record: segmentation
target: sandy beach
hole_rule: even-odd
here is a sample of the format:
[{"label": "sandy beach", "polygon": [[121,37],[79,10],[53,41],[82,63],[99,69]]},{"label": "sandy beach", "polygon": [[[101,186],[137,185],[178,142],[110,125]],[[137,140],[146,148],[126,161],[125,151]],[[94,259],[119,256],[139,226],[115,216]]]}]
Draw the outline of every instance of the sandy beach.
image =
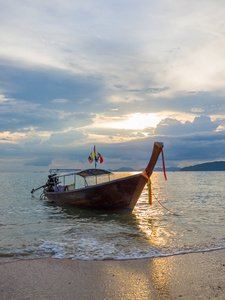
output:
[{"label": "sandy beach", "polygon": [[93,299],[205,299],[225,299],[225,249],[213,251],[178,255],[173,256],[156,258],[135,260],[117,261],[87,261],[64,259],[54,259],[50,258],[44,259],[24,260],[20,260],[12,262],[0,262],[0,269],[1,273],[0,282],[0,299]]}]

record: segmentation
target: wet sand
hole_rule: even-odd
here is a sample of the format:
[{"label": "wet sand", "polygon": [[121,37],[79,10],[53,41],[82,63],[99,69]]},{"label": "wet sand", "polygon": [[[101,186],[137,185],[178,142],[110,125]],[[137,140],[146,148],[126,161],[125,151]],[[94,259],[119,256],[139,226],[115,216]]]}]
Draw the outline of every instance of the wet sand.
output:
[{"label": "wet sand", "polygon": [[50,258],[46,259],[22,260],[11,262],[0,262],[0,299],[39,299],[82,299],[86,300],[117,299],[206,299],[225,299],[225,249],[215,251],[195,253],[148,259],[117,261],[87,261],[64,259],[54,259]]}]

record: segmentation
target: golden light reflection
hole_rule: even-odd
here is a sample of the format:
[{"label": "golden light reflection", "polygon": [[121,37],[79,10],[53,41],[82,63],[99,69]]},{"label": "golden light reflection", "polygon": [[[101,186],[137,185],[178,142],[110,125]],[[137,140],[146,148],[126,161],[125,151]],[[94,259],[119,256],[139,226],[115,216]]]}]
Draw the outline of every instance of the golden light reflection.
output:
[{"label": "golden light reflection", "polygon": [[160,247],[165,246],[172,233],[164,225],[163,227],[160,221],[166,213],[164,209],[155,201],[154,195],[158,196],[158,194],[162,193],[160,185],[163,179],[163,175],[162,172],[154,172],[151,178],[152,184],[152,190],[153,204],[151,207],[148,202],[148,189],[146,185],[142,193],[134,210],[135,217],[137,221],[137,225],[140,230],[144,233],[147,238],[148,243],[153,247],[161,246]]},{"label": "golden light reflection", "polygon": [[170,258],[153,258],[151,259],[146,259],[123,261],[106,262],[102,265],[103,269],[102,272],[105,273],[104,278],[109,278],[110,276],[111,280],[107,282],[105,287],[108,293],[108,294],[112,295],[114,293],[122,299],[131,299],[129,300],[138,299],[170,299],[172,291],[173,281],[173,266],[170,262]]},{"label": "golden light reflection", "polygon": [[173,286],[173,272],[174,272],[173,268],[173,264],[171,264],[169,259],[165,258],[154,258],[149,261],[149,265],[151,269],[151,276],[152,282],[156,291],[158,295],[158,299],[164,299],[171,295],[171,286]]},{"label": "golden light reflection", "polygon": [[[113,268],[109,268],[109,266],[105,265],[105,272],[109,273],[113,273],[112,281],[110,283],[109,289],[115,290],[116,289],[121,298],[126,297],[130,299],[168,299],[171,297],[174,273],[173,266],[168,258],[153,258],[149,259],[143,259],[130,261],[126,261],[121,264],[114,263]],[[146,242],[152,247],[153,251],[166,245],[171,233],[166,227],[161,224],[160,220],[165,217],[165,212],[162,207],[155,203],[153,197],[153,206],[150,207],[148,201],[148,189],[146,185],[133,212],[135,216],[136,223],[139,229],[144,235],[146,238]],[[154,193],[158,194],[162,193],[161,188],[161,184],[163,177],[162,172],[155,172],[151,178]]]}]

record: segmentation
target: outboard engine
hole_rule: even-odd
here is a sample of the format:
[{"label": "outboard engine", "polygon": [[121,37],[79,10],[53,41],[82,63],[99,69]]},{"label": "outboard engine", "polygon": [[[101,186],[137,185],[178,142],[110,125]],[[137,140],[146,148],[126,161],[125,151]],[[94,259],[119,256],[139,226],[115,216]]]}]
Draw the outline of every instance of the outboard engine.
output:
[{"label": "outboard engine", "polygon": [[59,178],[57,177],[53,177],[58,174],[50,174],[52,175],[48,175],[48,180],[46,184],[42,186],[35,189],[32,189],[31,192],[32,195],[35,191],[41,189],[39,188],[43,188],[46,190],[44,191],[50,192],[54,192],[54,186],[57,186],[59,182]]},{"label": "outboard engine", "polygon": [[48,175],[48,180],[46,184],[46,191],[50,192],[54,192],[54,186],[56,186],[59,182],[59,181],[58,177],[53,177],[57,174],[50,174],[52,175]]}]

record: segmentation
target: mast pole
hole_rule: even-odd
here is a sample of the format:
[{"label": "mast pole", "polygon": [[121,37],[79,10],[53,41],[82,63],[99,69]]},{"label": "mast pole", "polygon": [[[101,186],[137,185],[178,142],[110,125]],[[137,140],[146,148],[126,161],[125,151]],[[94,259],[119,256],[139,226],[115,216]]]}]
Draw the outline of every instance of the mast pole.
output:
[{"label": "mast pole", "polygon": [[95,145],[94,146],[94,154],[95,166],[95,170],[97,166],[96,150]]}]

